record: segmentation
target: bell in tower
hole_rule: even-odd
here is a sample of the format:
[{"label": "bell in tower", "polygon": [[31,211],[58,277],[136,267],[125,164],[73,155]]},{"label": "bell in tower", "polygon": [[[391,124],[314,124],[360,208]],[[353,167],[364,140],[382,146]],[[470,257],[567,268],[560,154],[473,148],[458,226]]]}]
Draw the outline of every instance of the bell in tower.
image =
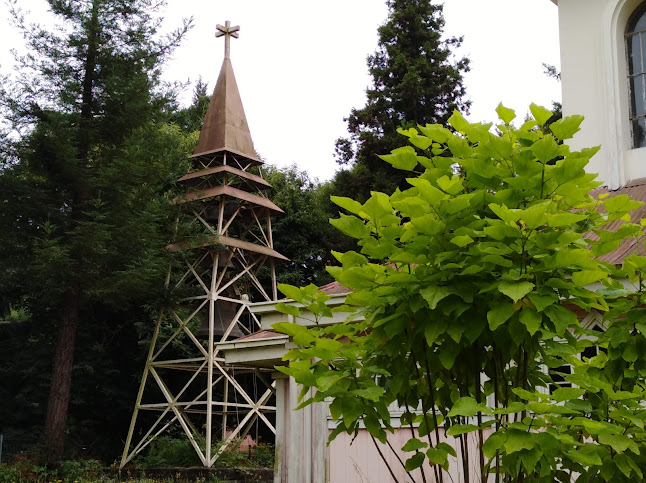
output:
[{"label": "bell in tower", "polygon": [[[238,309],[237,304],[223,300],[217,300],[214,305],[214,325],[213,330],[214,338],[218,341],[236,339],[245,335],[238,325],[238,319],[236,316]],[[209,335],[209,321],[208,317],[201,317],[201,324],[199,329],[195,332],[195,336],[199,339],[208,339]]]}]

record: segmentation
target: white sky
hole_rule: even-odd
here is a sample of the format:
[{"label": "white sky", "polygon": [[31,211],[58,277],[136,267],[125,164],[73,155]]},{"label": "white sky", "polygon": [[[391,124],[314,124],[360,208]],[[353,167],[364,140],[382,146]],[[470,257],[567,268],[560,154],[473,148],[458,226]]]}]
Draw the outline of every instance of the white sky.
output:
[{"label": "white sky", "polygon": [[[178,24],[182,17],[194,16],[194,26],[166,69],[167,80],[195,80],[200,76],[213,88],[222,62],[224,40],[214,38],[215,24],[228,20],[241,27],[239,39],[232,39],[231,57],[255,147],[268,163],[285,166],[294,164],[321,180],[329,179],[337,168],[333,156],[335,139],[348,133],[343,119],[353,107],[362,107],[365,102],[365,90],[370,82],[365,58],[377,47],[377,28],[388,16],[384,0],[327,0],[321,3],[297,0],[168,0],[165,16],[168,28]],[[549,107],[552,100],[560,100],[560,85],[543,74],[542,62],[559,66],[557,7],[549,0],[445,0],[446,35],[464,35],[464,43],[459,53],[471,58],[471,71],[466,76],[467,94],[472,103],[470,118],[474,121],[494,121],[498,102],[515,109],[519,117],[523,118],[531,101]],[[5,2],[0,5],[0,18],[5,26],[0,32],[0,71],[7,73],[11,66],[10,48],[21,46],[21,39],[8,28]],[[31,11],[33,20],[47,19],[45,0],[20,0],[22,8]],[[182,98],[189,102],[192,92],[190,86]]]}]

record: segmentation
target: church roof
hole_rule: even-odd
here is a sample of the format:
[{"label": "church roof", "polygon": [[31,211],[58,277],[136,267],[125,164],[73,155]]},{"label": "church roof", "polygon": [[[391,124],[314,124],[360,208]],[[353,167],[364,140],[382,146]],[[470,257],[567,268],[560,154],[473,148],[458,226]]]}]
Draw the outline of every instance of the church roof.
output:
[{"label": "church roof", "polygon": [[207,110],[200,134],[198,144],[192,157],[198,157],[222,151],[226,151],[243,156],[248,159],[259,163],[254,147],[241,99],[230,59],[225,56],[216,85]]},{"label": "church roof", "polygon": [[[627,195],[634,200],[645,202],[642,206],[630,212],[631,222],[639,224],[642,219],[646,218],[646,178],[640,178],[629,183],[625,186],[615,191],[610,191],[605,187],[595,189],[590,194],[596,199],[600,194],[609,193],[609,197],[612,197],[623,194]],[[626,257],[633,253],[640,255],[646,255],[643,236],[638,239],[632,237],[623,240],[620,246],[615,250],[598,258],[601,260],[616,265],[620,265]],[[615,231],[625,222],[622,220],[614,220],[603,227],[604,230]],[[592,239],[599,239],[595,234],[589,232],[588,237]]]}]

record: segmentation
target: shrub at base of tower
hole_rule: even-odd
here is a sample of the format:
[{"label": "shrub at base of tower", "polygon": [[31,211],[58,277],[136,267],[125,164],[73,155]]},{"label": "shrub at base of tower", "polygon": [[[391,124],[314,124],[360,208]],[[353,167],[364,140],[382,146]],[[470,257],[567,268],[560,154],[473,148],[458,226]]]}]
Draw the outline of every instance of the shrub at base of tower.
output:
[{"label": "shrub at base of tower", "polygon": [[[614,251],[625,237],[642,238],[642,225],[631,222],[629,212],[642,204],[624,195],[594,199],[589,192],[602,184],[583,170],[598,148],[575,151],[560,143],[578,131],[582,116],[571,116],[544,127],[552,112],[532,104],[533,118],[518,128],[513,126],[514,112],[500,105],[497,110],[501,121],[492,135],[491,124],[471,124],[456,112],[449,121],[453,129],[431,124],[400,132],[411,143],[381,158],[395,167],[410,172],[409,188],[389,195],[375,191],[364,205],[347,198],[333,199],[346,213],[331,223],[357,240],[358,250],[335,254],[343,266],[328,268],[335,278],[353,291],[346,302],[366,318],[359,322],[308,329],[292,324],[278,324],[276,328],[292,336],[299,347],[287,355],[291,365],[280,369],[306,388],[316,387],[316,395],[301,406],[331,398],[330,411],[338,425],[331,438],[344,431],[355,434],[363,424],[373,437],[383,442],[392,429],[388,407],[395,402],[404,410],[400,422],[418,429],[400,452],[407,472],[430,463],[436,481],[449,481],[449,464],[456,465],[464,480],[485,481],[492,473],[514,481],[569,481],[574,474],[581,480],[641,481],[646,463],[644,423],[646,396],[646,310],[642,308],[644,256],[628,255],[621,268],[601,261],[598,256]],[[604,314],[606,333],[582,329],[573,309]],[[320,314],[324,296],[284,286],[284,291]],[[573,368],[560,385],[554,383],[566,364]],[[612,220],[625,221],[616,232],[604,228]],[[594,358],[580,355],[589,346],[599,347]]]}]

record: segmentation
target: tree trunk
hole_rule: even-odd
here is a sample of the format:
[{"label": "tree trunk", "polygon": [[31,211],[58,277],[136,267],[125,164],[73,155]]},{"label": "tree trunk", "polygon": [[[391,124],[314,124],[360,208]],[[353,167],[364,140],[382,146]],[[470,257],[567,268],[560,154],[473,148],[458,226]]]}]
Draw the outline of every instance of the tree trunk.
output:
[{"label": "tree trunk", "polygon": [[[64,296],[62,318],[57,343],[49,398],[45,433],[47,458],[49,462],[59,461],[63,455],[65,434],[70,394],[75,340],[79,319],[81,291],[80,274],[81,267],[76,266],[76,276],[70,281]],[[79,177],[71,215],[72,221],[76,224],[85,220],[84,207],[89,198],[85,175],[89,162],[91,121],[93,117],[93,90],[97,60],[99,7],[102,0],[92,0],[91,20],[87,28],[87,39],[88,47],[82,83],[80,120],[77,141],[77,157]]]},{"label": "tree trunk", "polygon": [[45,439],[48,462],[59,461],[63,454],[65,431],[68,411],[73,363],[75,340],[79,317],[80,303],[79,283],[70,283],[64,297],[63,310],[61,322],[59,329],[48,404]]}]

